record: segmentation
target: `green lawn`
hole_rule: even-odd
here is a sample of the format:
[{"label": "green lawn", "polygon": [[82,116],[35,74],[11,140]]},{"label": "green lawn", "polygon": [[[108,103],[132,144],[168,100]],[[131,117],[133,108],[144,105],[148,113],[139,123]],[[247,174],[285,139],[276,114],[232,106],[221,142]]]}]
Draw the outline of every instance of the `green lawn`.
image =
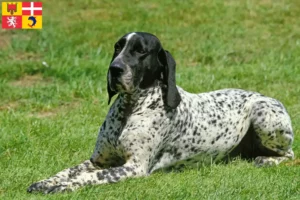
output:
[{"label": "green lawn", "polygon": [[[226,0],[176,1],[129,1],[65,0],[59,1],[49,0],[43,2],[43,30],[0,30],[0,199],[230,199],[300,199],[300,7],[300,0]],[[157,173],[145,178],[127,180],[116,184],[87,187],[72,193],[51,195],[27,194],[26,189],[31,183],[47,177],[89,158],[93,150],[98,130],[108,110],[106,88],[106,72],[112,55],[114,42],[126,32],[139,31],[151,32],[159,37],[165,49],[169,50],[177,62],[177,84],[191,92],[202,92],[225,88],[241,88],[259,92],[278,99],[284,103],[292,118],[295,136],[294,149],[297,159],[272,168],[255,168],[252,163],[239,160],[227,165],[222,164],[190,169],[180,173]]]}]

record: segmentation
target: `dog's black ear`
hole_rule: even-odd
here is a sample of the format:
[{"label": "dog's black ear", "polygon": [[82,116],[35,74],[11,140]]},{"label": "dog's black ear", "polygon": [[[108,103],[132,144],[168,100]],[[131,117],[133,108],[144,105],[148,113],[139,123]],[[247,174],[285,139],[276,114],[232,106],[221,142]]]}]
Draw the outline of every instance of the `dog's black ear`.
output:
[{"label": "dog's black ear", "polygon": [[117,93],[111,90],[109,83],[109,71],[107,74],[107,85],[108,99],[108,106],[110,103],[112,98],[116,93],[117,95]]},{"label": "dog's black ear", "polygon": [[177,88],[176,85],[175,73],[176,69],[176,63],[174,59],[171,54],[163,49],[161,49],[158,54],[158,59],[163,66],[164,67],[163,72],[163,81],[164,83],[167,87],[165,103],[171,108],[176,108],[179,104],[181,100],[181,98]]}]

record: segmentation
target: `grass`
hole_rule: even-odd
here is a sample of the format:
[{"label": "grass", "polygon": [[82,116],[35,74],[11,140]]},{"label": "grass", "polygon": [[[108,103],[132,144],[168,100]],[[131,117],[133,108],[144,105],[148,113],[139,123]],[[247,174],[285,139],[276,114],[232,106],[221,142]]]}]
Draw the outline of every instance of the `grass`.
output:
[{"label": "grass", "polygon": [[[0,30],[0,177],[0,199],[300,199],[299,159],[300,155],[300,66],[300,2],[296,0],[257,0],[241,1],[235,0],[169,1],[122,1],[70,0],[58,1],[51,0],[43,2],[43,27],[42,31],[32,30]],[[191,92],[201,92],[233,87],[256,91],[278,99],[284,103],[292,119],[295,135],[294,149],[297,159],[273,168],[256,168],[250,163],[239,160],[227,165],[222,164],[190,169],[180,173],[157,173],[145,178],[127,180],[116,184],[87,187],[72,193],[47,196],[27,194],[26,189],[33,182],[47,177],[65,168],[70,167],[90,157],[93,149],[98,130],[108,110],[106,88],[106,73],[112,54],[114,42],[124,34],[132,31],[144,31],[153,33],[159,37],[165,49],[169,50],[177,61],[177,84]]]}]

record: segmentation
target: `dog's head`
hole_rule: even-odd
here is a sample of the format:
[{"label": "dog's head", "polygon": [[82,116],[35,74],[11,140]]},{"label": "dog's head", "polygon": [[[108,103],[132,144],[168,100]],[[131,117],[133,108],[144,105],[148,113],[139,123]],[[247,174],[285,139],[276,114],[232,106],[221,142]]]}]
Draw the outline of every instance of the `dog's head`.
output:
[{"label": "dog's head", "polygon": [[129,33],[125,35],[115,43],[115,50],[109,68],[107,75],[107,87],[109,98],[109,103],[114,95],[122,92],[131,94],[138,89],[145,89],[153,86],[156,81],[162,81],[167,87],[165,98],[165,103],[172,108],[176,108],[180,102],[181,98],[177,89],[175,79],[175,68],[176,64],[171,54],[163,49],[158,38],[151,34],[139,32],[132,33]]}]

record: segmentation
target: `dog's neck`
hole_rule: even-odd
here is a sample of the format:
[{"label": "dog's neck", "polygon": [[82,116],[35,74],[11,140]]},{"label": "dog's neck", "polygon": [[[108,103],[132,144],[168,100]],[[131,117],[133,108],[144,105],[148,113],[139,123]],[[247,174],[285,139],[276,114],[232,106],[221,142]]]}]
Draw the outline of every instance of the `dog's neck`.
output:
[{"label": "dog's neck", "polygon": [[[131,93],[126,93],[124,92],[119,94],[112,106],[112,108],[117,109],[119,108],[121,112],[125,115],[129,115],[134,112],[135,112],[139,111],[137,109],[149,107],[150,106],[151,108],[151,103],[156,102],[158,104],[154,106],[159,106],[159,105],[163,106],[163,101],[165,92],[164,91],[166,87],[162,82],[158,81],[151,87],[145,89],[141,89],[139,88],[135,90]],[[153,94],[150,97],[149,94]],[[151,97],[151,99],[148,98]]]},{"label": "dog's neck", "polygon": [[169,108],[165,106],[164,99],[163,101],[166,87],[163,83],[159,82],[153,86],[146,89],[139,89],[135,90],[132,94],[124,93],[120,93],[114,102],[109,111],[108,118],[119,121],[120,123],[119,132],[123,129],[127,122],[129,117],[133,115],[139,115],[142,113],[149,113],[149,110],[152,110],[154,112],[160,112],[163,110],[169,111]]},{"label": "dog's neck", "polygon": [[120,93],[118,97],[119,100],[119,97],[122,103],[123,104],[127,106],[131,106],[133,107],[138,104],[141,105],[149,95],[150,94],[161,94],[161,96],[163,92],[162,92],[165,87],[166,87],[162,82],[158,81],[156,82],[152,86],[145,89],[138,88],[136,89],[131,93]]}]

